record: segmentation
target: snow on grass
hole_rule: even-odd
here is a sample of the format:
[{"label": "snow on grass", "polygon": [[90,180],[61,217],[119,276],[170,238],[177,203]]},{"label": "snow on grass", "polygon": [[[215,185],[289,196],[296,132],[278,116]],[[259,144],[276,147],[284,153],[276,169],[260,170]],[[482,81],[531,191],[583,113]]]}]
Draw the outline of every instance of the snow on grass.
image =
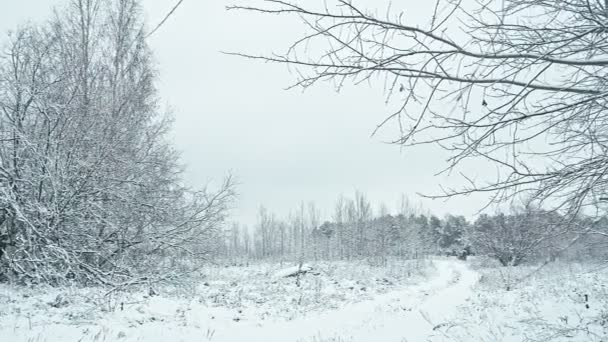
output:
[{"label": "snow on grass", "polygon": [[421,282],[425,277],[425,272],[431,271],[424,261],[399,261],[395,260],[386,267],[376,267],[363,262],[335,262],[314,264],[314,272],[300,277],[301,285],[297,287],[295,278],[275,278],[276,273],[285,269],[285,266],[264,264],[245,267],[215,268],[208,271],[210,281],[206,281],[197,289],[201,299],[207,306],[240,309],[246,312],[240,316],[257,315],[259,317],[243,317],[264,319],[268,317],[278,317],[288,319],[300,317],[302,313],[336,308],[345,304],[373,298],[376,294],[385,293],[406,285]]},{"label": "snow on grass", "polygon": [[98,289],[54,288],[21,288],[0,286],[0,341],[31,342],[62,341],[212,341],[216,342],[261,341],[348,342],[385,341],[479,342],[552,341],[592,342],[605,341],[608,334],[608,276],[605,270],[598,270],[589,265],[566,263],[552,263],[539,270],[534,266],[504,267],[480,258],[473,258],[469,263],[452,260],[420,261],[392,261],[386,268],[355,262],[311,263],[313,271],[300,276],[300,287],[294,277],[276,277],[277,273],[294,266],[286,264],[256,264],[246,267],[208,267],[198,283],[188,288],[162,288],[159,296],[149,296],[147,290],[104,296],[105,292]]},{"label": "snow on grass", "polygon": [[[312,316],[354,303],[369,300],[383,294],[401,289],[413,284],[423,283],[433,271],[430,263],[423,261],[400,261],[394,260],[386,267],[375,267],[363,262],[347,262],[313,263],[314,272],[300,276],[300,286],[296,286],[296,278],[276,278],[276,273],[291,265],[269,264],[258,264],[247,267],[208,267],[198,284],[189,288],[162,288],[159,296],[149,296],[147,289],[128,293],[108,293],[101,289],[53,288],[47,287],[28,288],[0,285],[0,341],[127,341],[215,341],[221,338],[221,334],[228,336],[237,329],[244,331],[261,331],[264,325],[271,325]],[[248,340],[244,337],[231,340]]]},{"label": "snow on grass", "polygon": [[608,273],[592,265],[569,263],[552,263],[540,268],[536,266],[502,267],[486,262],[477,262],[472,266],[482,275],[479,284],[467,305],[461,306],[453,318],[451,325],[440,330],[433,341],[493,341],[511,342],[528,341],[556,341],[591,342],[608,340]]},{"label": "snow on grass", "polygon": [[281,278],[294,276],[312,271],[313,269],[310,265],[306,264],[302,264],[304,265],[292,266],[278,271],[274,273],[274,278]]},{"label": "snow on grass", "polygon": [[293,334],[279,338],[274,334],[269,334],[255,341],[287,341],[326,342],[334,341],[347,342],[363,342],[376,341],[391,342],[426,341],[433,336],[436,329],[449,323],[448,319],[455,310],[471,296],[473,286],[478,282],[478,274],[468,268],[464,263],[454,260],[436,260],[437,274],[425,282],[382,295],[377,296],[374,300],[357,303],[304,320],[299,320],[287,326]]}]

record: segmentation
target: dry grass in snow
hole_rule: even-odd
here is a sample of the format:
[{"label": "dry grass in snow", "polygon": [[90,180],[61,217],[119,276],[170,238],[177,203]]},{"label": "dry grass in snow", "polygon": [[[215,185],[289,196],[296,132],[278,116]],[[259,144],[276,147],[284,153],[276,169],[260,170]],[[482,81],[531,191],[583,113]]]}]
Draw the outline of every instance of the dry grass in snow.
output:
[{"label": "dry grass in snow", "polygon": [[541,268],[537,266],[502,267],[491,261],[480,259],[473,259],[471,267],[480,273],[480,281],[473,295],[467,304],[461,307],[453,320],[453,324],[449,329],[445,329],[436,340],[456,342],[464,341],[495,342],[547,341],[598,342],[608,340],[608,271],[595,265],[559,262],[551,263]]},{"label": "dry grass in snow", "polygon": [[52,288],[23,288],[0,285],[0,340],[13,342],[58,341],[163,341],[171,337],[178,341],[214,341],[217,327],[224,329],[233,329],[243,325],[258,326],[274,321],[287,321],[330,310],[352,303],[371,299],[378,295],[411,285],[424,282],[433,271],[432,263],[423,260],[411,261],[393,260],[385,267],[376,267],[364,262],[329,262],[311,263],[313,270],[299,278],[299,287],[295,277],[277,277],[276,273],[292,264],[256,264],[238,267],[209,267],[202,272],[198,281],[190,285],[157,289],[160,295],[150,296],[147,288],[127,293],[108,292],[104,289]]}]

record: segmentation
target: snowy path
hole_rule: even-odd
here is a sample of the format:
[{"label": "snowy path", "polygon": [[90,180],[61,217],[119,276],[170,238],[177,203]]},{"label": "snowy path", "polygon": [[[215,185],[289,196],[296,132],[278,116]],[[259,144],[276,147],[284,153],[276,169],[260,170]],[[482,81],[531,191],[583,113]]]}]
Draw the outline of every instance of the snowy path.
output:
[{"label": "snowy path", "polygon": [[28,322],[0,324],[0,341],[23,342],[113,341],[128,342],[163,342],[167,341],[186,342],[196,341],[227,342],[325,342],[333,341],[346,342],[421,342],[438,333],[445,325],[447,317],[469,298],[479,275],[457,260],[434,261],[437,268],[437,275],[426,282],[376,297],[372,300],[346,305],[340,309],[318,313],[312,313],[292,321],[248,319],[236,321],[234,309],[204,306],[195,302],[178,302],[158,297],[140,313],[136,310],[119,311],[103,318],[95,323],[71,324],[59,322],[32,325]]},{"label": "snowy path", "polygon": [[456,261],[435,261],[439,276],[428,282],[384,295],[372,300],[349,305],[337,310],[288,322],[275,322],[261,326],[244,322],[238,328],[233,325],[231,330],[217,326],[212,341],[224,342],[247,341],[273,342],[304,341],[347,341],[360,342],[381,341],[385,342],[424,341],[435,332],[433,328],[445,323],[444,319],[455,311],[458,305],[463,304],[471,294],[473,285],[478,281],[478,275],[464,264]]}]

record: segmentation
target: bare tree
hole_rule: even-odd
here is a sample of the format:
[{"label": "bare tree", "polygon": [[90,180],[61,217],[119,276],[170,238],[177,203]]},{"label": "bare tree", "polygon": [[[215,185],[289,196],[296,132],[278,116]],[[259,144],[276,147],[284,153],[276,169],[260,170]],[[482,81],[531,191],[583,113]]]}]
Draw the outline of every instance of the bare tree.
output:
[{"label": "bare tree", "polygon": [[312,250],[311,252],[315,261],[319,259],[319,247],[321,241],[319,234],[312,234],[317,230],[320,225],[320,213],[317,207],[314,202],[310,201],[308,204],[308,211],[309,231],[307,235],[310,238],[311,242],[309,246]]},{"label": "bare tree", "polygon": [[176,152],[166,140],[172,119],[159,109],[151,51],[147,46],[141,9],[137,0],[106,1],[102,0],[72,0],[46,24],[26,26],[12,35],[0,61],[0,207],[4,217],[0,227],[0,235],[7,235],[11,248],[3,248],[3,257],[11,270],[23,280],[56,283],[69,279],[112,286],[121,286],[174,277],[196,260],[205,260],[221,243],[218,234],[233,195],[231,178],[219,186],[219,191],[192,190],[184,186],[181,178],[182,170]]},{"label": "bare tree", "polygon": [[356,231],[356,238],[357,254],[360,256],[366,255],[370,252],[368,248],[369,234],[369,223],[372,217],[372,212],[371,203],[367,199],[366,194],[356,190],[354,202],[356,217],[356,221],[354,222]]},{"label": "bare tree", "polygon": [[348,0],[300,3],[280,0],[251,0],[227,8],[269,14],[292,15],[302,20],[310,32],[293,43],[284,54],[258,56],[239,53],[237,55],[289,65],[297,70],[298,80],[294,86],[309,87],[321,81],[333,81],[339,88],[346,82],[358,83],[382,79],[388,96],[396,105],[395,111],[379,123],[377,130],[395,122],[401,133],[393,142],[405,146],[436,144],[452,153],[445,171],[458,171],[467,159],[480,159],[495,165],[500,172],[497,179],[478,182],[465,173],[463,188],[447,189],[439,197],[480,192],[491,194],[491,204],[526,194],[554,210],[561,210],[573,216],[587,208],[596,209],[597,197],[606,193],[608,162],[607,98],[608,86],[608,2],[587,0],[548,1],[542,0],[511,0],[497,1],[437,0],[425,27],[409,24],[415,19],[388,8],[386,16],[363,8]]},{"label": "bare tree", "polygon": [[394,219],[390,214],[388,208],[385,203],[381,203],[379,207],[379,214],[378,219],[375,220],[374,235],[374,242],[376,251],[375,254],[379,256],[381,261],[381,265],[386,266],[387,264],[387,258],[389,251],[389,246],[393,243],[399,242],[398,240],[390,234]]},{"label": "bare tree", "polygon": [[335,235],[337,239],[338,256],[341,261],[344,257],[344,253],[345,245],[344,241],[345,233],[344,234],[345,228],[345,199],[343,195],[340,195],[337,200],[335,204],[334,210],[333,219],[336,225],[336,231]]},{"label": "bare tree", "polygon": [[516,266],[541,254],[542,250],[551,240],[561,236],[562,232],[557,228],[562,217],[558,215],[531,207],[524,207],[508,215],[500,213],[493,216],[484,214],[480,215],[476,222],[467,229],[466,238],[476,251],[495,258],[504,266]]}]

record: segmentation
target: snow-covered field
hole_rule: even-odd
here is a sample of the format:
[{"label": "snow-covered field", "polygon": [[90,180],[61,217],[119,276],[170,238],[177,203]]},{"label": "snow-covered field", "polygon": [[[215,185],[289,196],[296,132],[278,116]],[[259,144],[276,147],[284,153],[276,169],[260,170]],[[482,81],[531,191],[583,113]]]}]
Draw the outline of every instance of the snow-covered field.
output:
[{"label": "snow-covered field", "polygon": [[281,342],[294,341],[396,341],[544,341],[553,334],[560,341],[605,341],[608,331],[607,277],[605,272],[576,264],[552,264],[536,272],[533,267],[503,268],[475,259],[466,263],[449,259],[437,259],[433,261],[393,261],[386,267],[375,267],[362,263],[315,263],[307,274],[300,277],[300,286],[296,285],[297,277],[283,277],[290,273],[287,265],[261,264],[244,267],[211,267],[205,271],[200,283],[190,288],[161,289],[159,295],[151,296],[145,291],[126,294],[109,294],[91,289],[32,289],[0,287],[0,341],[213,341],[224,342],[247,341]]},{"label": "snow-covered field", "polygon": [[[381,295],[422,283],[436,273],[432,262],[420,260],[416,261],[391,261],[387,267],[376,267],[363,263],[334,262],[330,263],[315,263],[312,271],[300,277],[300,286],[296,286],[296,277],[282,278],[280,272],[289,265],[263,264],[238,267],[209,267],[203,273],[199,282],[192,287],[162,288],[158,296],[149,296],[148,290],[126,294],[108,293],[99,289],[16,288],[0,285],[0,341],[165,341],[169,339],[177,341],[245,341],[250,331],[270,331],[272,325],[320,315],[354,303],[371,300]],[[315,328],[307,329],[313,335]]]},{"label": "snow-covered field", "polygon": [[459,308],[450,325],[441,330],[443,337],[436,340],[453,342],[468,341],[490,342],[549,341],[591,342],[608,341],[608,269],[597,265],[555,262],[542,267],[538,266],[501,267],[487,260],[474,259],[470,263],[470,267],[480,274],[480,282],[467,304]]}]

